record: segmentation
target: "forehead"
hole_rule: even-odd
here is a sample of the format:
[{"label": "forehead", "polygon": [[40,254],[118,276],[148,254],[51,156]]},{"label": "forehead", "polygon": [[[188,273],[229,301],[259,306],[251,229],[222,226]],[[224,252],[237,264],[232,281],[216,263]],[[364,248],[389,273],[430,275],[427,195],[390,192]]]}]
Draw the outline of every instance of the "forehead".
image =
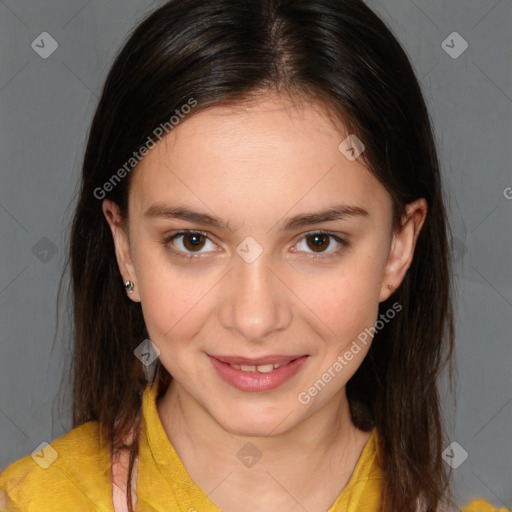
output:
[{"label": "forehead", "polygon": [[241,208],[254,215],[277,209],[284,211],[300,205],[303,210],[317,207],[319,202],[366,201],[371,195],[376,203],[386,201],[387,192],[359,159],[349,161],[338,147],[348,134],[340,123],[335,123],[321,105],[313,103],[297,103],[286,97],[269,96],[259,101],[238,105],[212,107],[184,118],[146,155],[133,174],[130,189],[130,211],[143,211],[155,202],[170,203],[180,201],[208,208],[214,211]]}]

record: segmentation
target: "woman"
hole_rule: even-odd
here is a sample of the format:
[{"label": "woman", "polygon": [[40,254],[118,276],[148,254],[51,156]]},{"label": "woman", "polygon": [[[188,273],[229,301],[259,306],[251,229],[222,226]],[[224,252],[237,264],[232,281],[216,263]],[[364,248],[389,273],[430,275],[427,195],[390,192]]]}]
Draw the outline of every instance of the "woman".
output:
[{"label": "woman", "polygon": [[[450,493],[448,468],[441,455],[447,444],[435,380],[446,363],[451,363],[454,336],[447,220],[433,135],[422,94],[407,57],[389,30],[363,2],[348,0],[265,1],[173,0],[156,11],[138,26],[112,65],[91,127],[83,167],[81,190],[72,228],[70,255],[74,303],[74,430],[9,467],[0,478],[6,510],[246,511],[415,511],[458,510]],[[479,499],[463,511],[497,510]]]}]

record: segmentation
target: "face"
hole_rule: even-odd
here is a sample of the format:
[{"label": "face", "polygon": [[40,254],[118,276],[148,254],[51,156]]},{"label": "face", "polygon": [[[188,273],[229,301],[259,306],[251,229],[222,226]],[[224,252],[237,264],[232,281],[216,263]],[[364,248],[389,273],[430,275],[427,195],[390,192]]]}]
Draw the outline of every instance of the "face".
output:
[{"label": "face", "polygon": [[392,232],[392,202],[386,190],[358,159],[348,159],[338,147],[348,134],[326,117],[317,105],[297,105],[279,96],[269,96],[243,108],[214,107],[184,119],[149,152],[132,174],[129,194],[128,229],[123,232],[115,203],[105,200],[102,207],[113,232],[119,266],[124,279],[136,283],[131,299],[140,302],[150,338],[160,351],[159,357],[185,399],[199,406],[229,433],[263,435],[287,431],[344,396],[346,383],[363,361],[372,341],[368,333],[378,319],[378,304],[392,294],[388,286],[398,287],[412,259],[415,241],[427,209],[423,199],[409,205],[401,231]]}]

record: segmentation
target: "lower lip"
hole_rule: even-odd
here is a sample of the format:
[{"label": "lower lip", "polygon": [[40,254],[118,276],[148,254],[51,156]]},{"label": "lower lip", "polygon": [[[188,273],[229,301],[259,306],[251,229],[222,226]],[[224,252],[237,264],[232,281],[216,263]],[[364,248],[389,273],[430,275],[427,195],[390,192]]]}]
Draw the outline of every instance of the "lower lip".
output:
[{"label": "lower lip", "polygon": [[230,365],[220,361],[210,356],[208,356],[221,378],[234,387],[243,391],[256,392],[260,392],[272,390],[280,386],[296,374],[304,364],[308,356],[303,356],[295,360],[268,373],[248,372],[241,371],[234,368]]}]

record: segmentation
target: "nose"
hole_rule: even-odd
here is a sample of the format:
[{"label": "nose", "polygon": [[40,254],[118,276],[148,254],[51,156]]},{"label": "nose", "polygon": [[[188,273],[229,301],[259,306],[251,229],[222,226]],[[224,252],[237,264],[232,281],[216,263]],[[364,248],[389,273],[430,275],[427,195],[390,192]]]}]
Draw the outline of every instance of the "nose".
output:
[{"label": "nose", "polygon": [[242,337],[253,342],[259,342],[267,340],[274,332],[286,329],[289,325],[293,316],[291,303],[288,296],[286,287],[277,275],[277,271],[272,269],[269,265],[266,256],[262,255],[256,261],[249,263],[240,258],[236,262],[229,276],[230,282],[229,292],[224,297],[219,309],[220,322],[224,327],[237,333]]}]

